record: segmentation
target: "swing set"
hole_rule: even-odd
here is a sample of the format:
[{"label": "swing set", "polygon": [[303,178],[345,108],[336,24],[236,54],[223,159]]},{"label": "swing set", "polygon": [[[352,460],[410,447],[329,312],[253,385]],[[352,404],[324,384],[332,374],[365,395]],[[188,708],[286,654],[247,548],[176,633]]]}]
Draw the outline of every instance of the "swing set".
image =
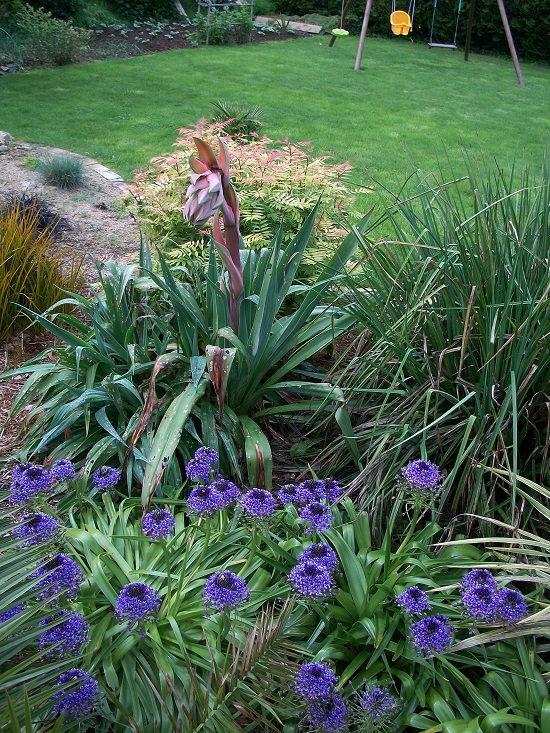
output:
[{"label": "swing set", "polygon": [[[394,35],[407,36],[413,29],[414,16],[416,5],[416,0],[409,0],[408,10],[397,9],[397,0],[392,0],[392,9],[390,20],[391,29]],[[438,0],[433,0],[433,11],[428,46],[434,48],[457,49],[458,32],[463,0],[458,0],[454,37],[452,42],[444,43],[438,41],[435,32]],[[524,82],[504,3],[504,0],[497,0],[499,10],[519,84],[524,86]],[[359,71],[360,67],[373,0],[367,0],[365,10],[356,60],[354,70]],[[337,37],[348,35],[348,31],[343,28],[344,21],[354,0],[342,0],[342,4],[339,27],[333,30],[329,46],[333,46]],[[468,61],[474,18],[476,0],[471,0],[466,36],[464,61]]]}]

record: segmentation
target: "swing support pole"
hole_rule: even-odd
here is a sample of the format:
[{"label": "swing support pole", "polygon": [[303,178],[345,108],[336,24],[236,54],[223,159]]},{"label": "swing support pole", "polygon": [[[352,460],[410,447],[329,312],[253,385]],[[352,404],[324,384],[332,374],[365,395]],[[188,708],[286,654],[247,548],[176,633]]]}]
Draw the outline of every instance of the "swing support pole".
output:
[{"label": "swing support pole", "polygon": [[[509,48],[519,84],[523,86],[525,83],[522,74],[514,42],[506,11],[505,7],[504,0],[497,0],[498,5]],[[475,8],[475,0],[471,0],[466,35],[464,60],[468,62],[470,49]]]},{"label": "swing support pole", "polygon": [[354,68],[355,72],[360,70],[362,56],[364,48],[365,40],[369,22],[372,5],[372,0],[367,0],[361,31],[359,44]]},{"label": "swing support pole", "polygon": [[525,83],[522,74],[515,46],[504,3],[504,0],[497,0],[501,17],[506,35],[509,47],[519,84],[523,86]]},{"label": "swing support pole", "polygon": [[[343,26],[344,21],[346,18],[352,4],[354,0],[346,0],[346,2],[342,13],[340,22],[340,26]],[[329,42],[329,47],[333,46],[336,40],[336,36],[332,36]]]}]

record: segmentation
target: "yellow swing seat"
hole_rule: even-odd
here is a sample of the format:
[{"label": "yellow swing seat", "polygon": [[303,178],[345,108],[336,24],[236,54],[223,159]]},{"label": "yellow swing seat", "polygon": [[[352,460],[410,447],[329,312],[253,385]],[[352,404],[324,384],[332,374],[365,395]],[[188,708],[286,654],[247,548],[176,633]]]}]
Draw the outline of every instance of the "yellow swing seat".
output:
[{"label": "yellow swing seat", "polygon": [[393,12],[390,16],[391,30],[396,35],[408,35],[412,27],[411,19],[408,13],[401,10]]}]

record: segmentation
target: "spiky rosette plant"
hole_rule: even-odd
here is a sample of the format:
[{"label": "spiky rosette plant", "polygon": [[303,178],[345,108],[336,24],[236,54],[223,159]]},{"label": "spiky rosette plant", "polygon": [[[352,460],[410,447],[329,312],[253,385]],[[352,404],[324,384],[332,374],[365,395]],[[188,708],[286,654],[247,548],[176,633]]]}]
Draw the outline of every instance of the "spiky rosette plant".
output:
[{"label": "spiky rosette plant", "polygon": [[[201,265],[191,272],[171,267],[160,254],[160,273],[152,268],[148,249],[143,246],[140,266],[97,265],[101,285],[90,300],[73,294],[44,315],[34,314],[37,321],[57,337],[56,360],[27,366],[2,375],[29,374],[29,381],[11,411],[29,417],[22,458],[52,452],[57,459],[71,458],[92,468],[120,463],[122,480],[114,490],[128,492],[139,485],[146,510],[162,479],[179,490],[184,479],[183,468],[198,445],[208,445],[220,454],[222,467],[228,478],[242,478],[244,460],[250,486],[269,489],[272,479],[272,457],[269,441],[259,423],[267,415],[294,422],[317,410],[333,415],[346,437],[351,431],[343,393],[308,363],[312,357],[354,326],[355,318],[344,315],[337,304],[324,304],[325,297],[356,249],[357,235],[368,226],[368,215],[341,241],[309,288],[294,282],[316,220],[316,206],[299,231],[285,247],[281,229],[268,247],[257,252],[245,247],[239,230],[240,207],[229,176],[229,153],[222,142],[218,156],[207,142],[196,140],[197,156],[192,156],[193,175],[184,212],[189,219],[202,222],[212,219],[214,235],[206,271]],[[60,304],[80,307],[83,318],[59,314]],[[297,307],[295,293],[303,297]]]}]

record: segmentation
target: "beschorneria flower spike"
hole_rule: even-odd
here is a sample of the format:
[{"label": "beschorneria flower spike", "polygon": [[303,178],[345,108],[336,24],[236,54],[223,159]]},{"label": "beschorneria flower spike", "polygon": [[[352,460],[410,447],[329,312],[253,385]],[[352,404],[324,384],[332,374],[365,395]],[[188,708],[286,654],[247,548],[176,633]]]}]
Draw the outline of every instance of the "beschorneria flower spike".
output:
[{"label": "beschorneria flower spike", "polygon": [[[239,321],[239,299],[243,289],[243,280],[240,256],[239,207],[236,193],[230,181],[229,170],[229,152],[222,140],[218,137],[220,153],[218,158],[210,145],[199,138],[194,138],[199,158],[190,155],[189,163],[192,169],[191,182],[186,194],[186,200],[183,215],[186,220],[199,227],[207,223],[210,218],[214,216],[213,231],[215,245],[229,274],[230,284],[230,322],[232,330],[238,335]],[[220,215],[223,219],[223,233],[220,221]]]}]

